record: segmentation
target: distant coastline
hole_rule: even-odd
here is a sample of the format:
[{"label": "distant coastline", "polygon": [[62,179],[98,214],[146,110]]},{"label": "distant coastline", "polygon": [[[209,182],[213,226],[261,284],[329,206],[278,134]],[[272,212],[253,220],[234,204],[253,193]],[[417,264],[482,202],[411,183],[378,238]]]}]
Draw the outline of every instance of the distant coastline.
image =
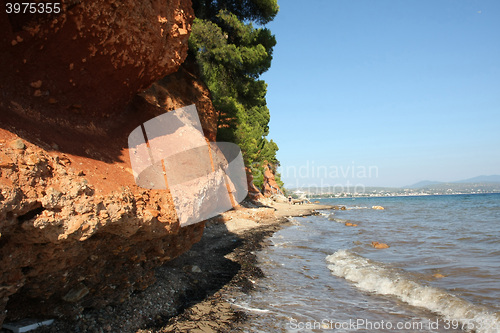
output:
[{"label": "distant coastline", "polygon": [[332,186],[330,187],[302,187],[294,189],[289,189],[289,192],[294,193],[299,192],[309,198],[339,198],[362,197],[392,197],[415,196],[444,195],[479,194],[496,193],[500,193],[500,183],[439,183],[417,188],[413,188],[407,187],[403,188],[383,187],[370,187],[358,186],[355,188],[341,188]]},{"label": "distant coastline", "polygon": [[313,195],[308,198],[313,199],[326,199],[333,198],[338,199],[361,198],[374,198],[397,197],[413,197],[436,196],[444,196],[467,195],[473,195],[496,194],[500,194],[500,190],[496,192],[490,192],[468,193],[446,193],[436,194],[438,193],[430,194],[425,193],[419,194],[401,194],[381,195],[377,195],[361,194],[353,195],[339,196]]}]

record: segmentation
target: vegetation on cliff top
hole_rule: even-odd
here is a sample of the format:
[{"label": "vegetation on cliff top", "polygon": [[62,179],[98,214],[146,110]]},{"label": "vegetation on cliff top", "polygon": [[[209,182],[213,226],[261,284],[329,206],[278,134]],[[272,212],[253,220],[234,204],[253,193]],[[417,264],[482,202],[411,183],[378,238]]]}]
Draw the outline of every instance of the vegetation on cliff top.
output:
[{"label": "vegetation on cliff top", "polygon": [[268,162],[276,168],[280,164],[275,156],[279,146],[273,141],[266,138],[269,132],[270,113],[266,103],[267,84],[258,77],[268,70],[271,64],[273,48],[277,40],[266,27],[254,28],[252,22],[262,25],[272,20],[278,12],[277,0],[193,0],[196,18],[193,24],[189,44],[190,53],[199,65],[202,77],[212,94],[212,101],[219,114],[217,140],[237,143],[241,148],[246,165],[251,166],[255,185],[262,187],[264,163]]}]

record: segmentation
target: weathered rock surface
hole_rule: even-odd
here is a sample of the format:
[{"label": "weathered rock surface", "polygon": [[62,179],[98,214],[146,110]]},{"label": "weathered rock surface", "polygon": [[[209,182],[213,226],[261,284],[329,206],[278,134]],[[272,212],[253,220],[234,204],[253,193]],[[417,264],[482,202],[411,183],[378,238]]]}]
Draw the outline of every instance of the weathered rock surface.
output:
[{"label": "weathered rock surface", "polygon": [[208,90],[197,75],[197,65],[188,60],[180,67],[178,71],[161,79],[151,85],[151,87],[140,94],[149,104],[153,105],[162,110],[173,110],[196,102],[197,109],[199,113],[201,125],[203,129],[205,136],[209,141],[216,142],[218,114],[212,104]]},{"label": "weathered rock surface", "polygon": [[247,167],[246,170],[247,179],[248,195],[251,199],[255,200],[259,200],[263,198],[265,198],[264,197],[258,188],[254,185],[253,180],[253,176],[250,168]]},{"label": "weathered rock surface", "polygon": [[263,190],[262,192],[265,197],[269,197],[276,194],[283,194],[279,186],[276,181],[275,176],[275,172],[271,164],[267,164],[264,168],[264,175]]},{"label": "weathered rock surface", "polygon": [[203,223],[180,229],[169,193],[126,188],[106,195],[99,195],[85,177],[69,166],[73,163],[70,158],[56,154],[50,154],[28,143],[25,149],[6,148],[6,143],[1,143],[0,209],[1,257],[2,263],[0,296],[7,305],[9,318],[17,318],[36,313],[51,315],[74,315],[86,307],[95,307],[123,300],[134,290],[144,288],[152,282],[152,268],[179,255],[200,239],[203,229]]},{"label": "weathered rock surface", "polygon": [[11,91],[15,88],[15,95],[22,97],[21,102],[15,101],[23,106],[30,102],[44,105],[49,110],[39,110],[41,116],[48,111],[52,113],[75,113],[112,114],[122,110],[136,92],[147,87],[160,78],[176,71],[187,55],[187,45],[193,14],[190,0],[115,1],[111,0],[85,1],[63,0],[61,13],[55,14],[45,14],[29,15],[0,13],[0,65],[2,72],[0,79],[0,88]]},{"label": "weathered rock surface", "polygon": [[174,108],[195,103],[207,138],[213,140],[216,134],[217,115],[210,102],[209,93],[190,68],[184,67],[171,77],[152,83],[177,70],[186,57],[188,36],[193,17],[190,0],[155,0],[147,2],[102,0],[90,2],[64,1],[62,14],[47,16],[8,16],[4,11],[0,12],[0,132],[0,300],[0,320],[39,316],[74,316],[87,307],[100,307],[125,300],[133,291],[145,288],[153,282],[153,268],[187,251],[202,235],[203,223],[180,228],[170,192],[138,189],[131,173],[127,142],[129,132],[145,121]]},{"label": "weathered rock surface", "polygon": [[389,245],[388,245],[384,243],[380,243],[375,241],[374,240],[371,244],[372,247],[376,249],[384,249],[389,248]]}]

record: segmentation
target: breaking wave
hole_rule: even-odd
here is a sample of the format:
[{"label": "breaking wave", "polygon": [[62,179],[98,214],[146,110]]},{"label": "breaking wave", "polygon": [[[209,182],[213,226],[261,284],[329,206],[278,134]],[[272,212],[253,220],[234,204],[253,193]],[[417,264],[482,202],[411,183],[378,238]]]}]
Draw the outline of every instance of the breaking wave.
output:
[{"label": "breaking wave", "polygon": [[396,297],[410,305],[424,308],[442,316],[449,320],[459,321],[466,326],[473,327],[477,333],[489,333],[500,332],[500,317],[499,313],[493,313],[484,307],[473,304],[442,289],[421,284],[408,277],[403,271],[388,267],[383,264],[363,257],[345,250],[340,250],[326,257],[328,267],[333,275],[344,278],[354,283],[359,289],[383,295],[391,295]]}]

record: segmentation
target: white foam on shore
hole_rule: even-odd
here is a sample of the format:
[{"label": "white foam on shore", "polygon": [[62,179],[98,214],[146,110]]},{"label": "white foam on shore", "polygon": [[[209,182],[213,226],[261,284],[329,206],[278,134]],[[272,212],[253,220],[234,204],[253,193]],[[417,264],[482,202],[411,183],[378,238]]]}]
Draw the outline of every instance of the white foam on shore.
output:
[{"label": "white foam on shore", "polygon": [[347,210],[354,210],[365,209],[369,209],[369,207],[361,206],[350,206],[345,209]]},{"label": "white foam on shore", "polygon": [[271,310],[263,309],[253,308],[247,305],[243,305],[234,303],[231,304],[234,306],[243,309],[250,312],[261,313],[269,313],[270,311]]},{"label": "white foam on shore", "polygon": [[385,267],[382,263],[373,261],[345,250],[340,250],[326,257],[328,267],[333,275],[344,278],[354,283],[359,289],[383,295],[392,295],[413,306],[421,307],[443,316],[447,319],[458,321],[465,325],[469,324],[477,333],[500,333],[500,315],[489,311],[484,307],[476,305],[438,288],[423,285],[404,276],[404,272]]}]

